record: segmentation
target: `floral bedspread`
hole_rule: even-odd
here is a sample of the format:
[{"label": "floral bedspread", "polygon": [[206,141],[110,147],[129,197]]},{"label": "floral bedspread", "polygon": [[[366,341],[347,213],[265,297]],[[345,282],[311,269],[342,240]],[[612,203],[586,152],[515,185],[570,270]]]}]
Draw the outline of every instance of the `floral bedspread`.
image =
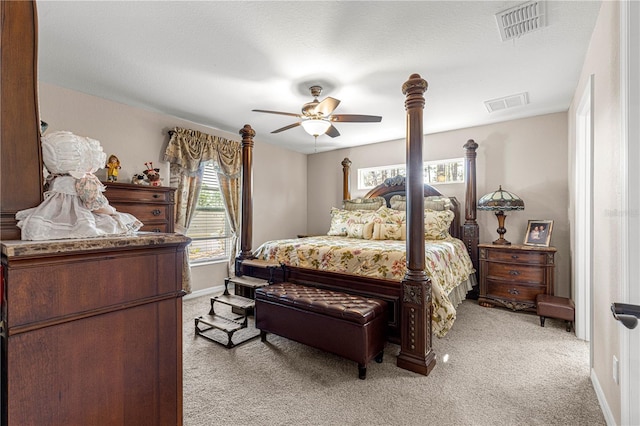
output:
[{"label": "floral bedspread", "polygon": [[[263,244],[254,251],[254,255],[260,259],[275,261],[289,266],[350,274],[400,282],[404,277],[406,270],[406,241],[386,240],[367,240],[336,236],[319,236],[270,241]],[[433,332],[440,337],[446,334],[455,320],[455,308],[447,296],[455,287],[469,279],[469,275],[474,271],[470,257],[464,244],[461,240],[450,237],[443,240],[425,240],[426,271],[432,283],[433,320],[432,325]]]}]

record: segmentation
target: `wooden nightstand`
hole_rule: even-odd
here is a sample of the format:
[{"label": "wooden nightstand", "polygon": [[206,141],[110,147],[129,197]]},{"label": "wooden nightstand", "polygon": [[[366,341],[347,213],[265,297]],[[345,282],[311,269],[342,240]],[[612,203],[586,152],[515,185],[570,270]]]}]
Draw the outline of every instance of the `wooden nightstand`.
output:
[{"label": "wooden nightstand", "polygon": [[516,310],[536,311],[536,298],[538,294],[554,295],[554,256],[556,251],[555,247],[540,247],[536,246],[479,244],[480,282],[480,294],[478,300],[479,304],[489,307],[497,305]]}]

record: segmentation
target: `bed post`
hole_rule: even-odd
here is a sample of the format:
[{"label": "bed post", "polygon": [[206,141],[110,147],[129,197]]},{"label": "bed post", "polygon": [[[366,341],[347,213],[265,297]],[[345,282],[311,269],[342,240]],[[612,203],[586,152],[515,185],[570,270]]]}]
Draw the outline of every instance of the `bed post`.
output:
[{"label": "bed post", "polygon": [[[478,257],[479,227],[476,218],[477,206],[476,202],[477,198],[476,187],[476,161],[478,144],[471,138],[463,147],[466,149],[465,158],[466,194],[465,203],[465,222],[462,227],[462,239],[466,246],[471,258],[477,277],[479,272]],[[479,293],[476,285],[467,297],[477,299]]]},{"label": "bed post", "polygon": [[239,262],[245,259],[252,258],[252,177],[252,152],[254,144],[253,139],[256,133],[249,124],[245,124],[239,132],[242,137],[242,197],[241,243],[241,250],[236,262],[236,272],[239,271]]},{"label": "bed post", "polygon": [[350,177],[349,179],[350,171],[350,166],[352,163],[348,158],[344,158],[342,162],[343,170],[343,200],[351,200],[350,189]]},{"label": "bed post", "polygon": [[406,160],[407,233],[406,241],[407,251],[407,271],[401,285],[401,349],[397,359],[397,366],[427,376],[436,364],[435,354],[432,349],[432,311],[431,282],[426,274],[425,268],[424,225],[424,187],[423,164],[423,112],[425,101],[423,94],[427,89],[427,82],[417,74],[412,74],[402,87],[402,92],[406,95],[405,106],[407,113]]}]

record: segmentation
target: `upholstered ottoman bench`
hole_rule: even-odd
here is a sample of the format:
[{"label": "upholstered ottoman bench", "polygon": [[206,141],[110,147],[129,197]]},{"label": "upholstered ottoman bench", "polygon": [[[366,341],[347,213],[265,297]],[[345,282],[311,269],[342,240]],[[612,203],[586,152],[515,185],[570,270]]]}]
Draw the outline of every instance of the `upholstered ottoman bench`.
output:
[{"label": "upholstered ottoman bench", "polygon": [[272,333],[349,359],[358,363],[359,379],[365,379],[367,365],[371,359],[382,362],[386,336],[387,318],[385,301],[286,282],[255,289],[255,325],[261,332],[261,340],[265,342],[267,333]]},{"label": "upholstered ottoman bench", "polygon": [[538,294],[536,298],[537,311],[537,315],[540,316],[540,324],[544,328],[545,318],[549,317],[566,321],[566,331],[569,332],[572,330],[575,317],[575,306],[573,300],[567,298],[543,294]]}]

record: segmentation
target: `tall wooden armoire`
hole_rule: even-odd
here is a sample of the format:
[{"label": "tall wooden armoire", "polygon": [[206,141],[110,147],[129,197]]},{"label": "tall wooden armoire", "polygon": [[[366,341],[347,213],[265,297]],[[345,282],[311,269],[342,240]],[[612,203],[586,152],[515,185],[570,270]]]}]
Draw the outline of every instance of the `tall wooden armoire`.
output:
[{"label": "tall wooden armoire", "polygon": [[1,253],[0,276],[0,422],[3,426],[50,425],[182,425],[182,267],[188,238],[179,234],[152,232],[126,236],[42,241],[22,241],[14,218],[17,211],[36,206],[42,201],[42,162],[37,94],[37,23],[35,1],[1,1],[1,17],[0,207],[1,211],[0,244]]}]

